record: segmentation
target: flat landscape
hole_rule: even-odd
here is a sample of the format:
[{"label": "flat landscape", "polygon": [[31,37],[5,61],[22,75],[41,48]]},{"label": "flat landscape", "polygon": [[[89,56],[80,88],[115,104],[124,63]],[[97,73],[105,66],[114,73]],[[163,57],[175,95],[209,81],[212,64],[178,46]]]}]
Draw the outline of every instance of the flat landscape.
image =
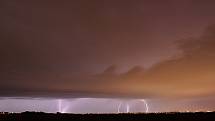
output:
[{"label": "flat landscape", "polygon": [[188,113],[147,113],[149,114],[141,113],[131,113],[111,114],[67,114],[55,113],[57,114],[52,113],[34,112],[26,112],[22,113],[5,113],[0,114],[0,120],[3,121],[214,121],[215,117],[215,112],[206,112]]}]

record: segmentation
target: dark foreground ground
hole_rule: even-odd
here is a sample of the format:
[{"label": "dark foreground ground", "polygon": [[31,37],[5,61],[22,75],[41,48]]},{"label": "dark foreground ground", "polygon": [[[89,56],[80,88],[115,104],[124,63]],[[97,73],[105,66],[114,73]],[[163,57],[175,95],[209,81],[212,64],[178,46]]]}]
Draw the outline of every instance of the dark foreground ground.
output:
[{"label": "dark foreground ground", "polygon": [[22,113],[15,113],[11,114],[11,113],[4,114],[0,114],[0,121],[215,121],[215,112],[211,112],[203,113],[205,112],[191,113],[158,113],[140,114],[142,113],[136,114],[129,113],[127,114],[59,114],[61,113],[55,114],[44,113],[30,112],[26,112]]}]

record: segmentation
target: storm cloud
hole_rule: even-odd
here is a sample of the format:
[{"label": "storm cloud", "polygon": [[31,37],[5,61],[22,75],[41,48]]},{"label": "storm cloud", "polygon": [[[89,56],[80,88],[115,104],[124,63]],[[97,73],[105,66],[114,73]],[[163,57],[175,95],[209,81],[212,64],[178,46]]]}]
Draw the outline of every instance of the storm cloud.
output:
[{"label": "storm cloud", "polygon": [[[9,1],[6,0],[1,2],[1,7],[0,34],[0,68],[0,97],[8,96],[69,97],[155,97],[177,97],[202,96],[213,95],[215,89],[213,88],[215,67],[215,51],[214,47],[215,31],[214,26],[210,26],[205,32],[202,32],[203,28],[214,22],[214,2],[209,0],[203,4],[201,1],[184,0],[184,2],[173,2],[169,0],[161,1],[152,1],[142,0],[132,1],[126,0],[120,1],[103,1],[99,0],[87,1],[66,1],[62,2],[52,1],[28,1],[26,0],[18,2],[13,0]],[[202,19],[203,14],[206,19]]]}]

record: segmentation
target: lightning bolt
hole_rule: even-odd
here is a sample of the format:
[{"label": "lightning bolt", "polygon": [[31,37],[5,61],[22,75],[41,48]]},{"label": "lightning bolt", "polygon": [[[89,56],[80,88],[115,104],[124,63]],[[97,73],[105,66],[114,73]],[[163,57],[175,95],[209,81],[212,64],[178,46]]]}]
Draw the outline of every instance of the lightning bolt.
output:
[{"label": "lightning bolt", "polygon": [[130,108],[128,103],[126,106],[126,112],[129,113],[130,112]]},{"label": "lightning bolt", "polygon": [[121,101],[118,106],[118,111],[116,112],[120,113],[120,110],[122,103]]},{"label": "lightning bolt", "polygon": [[146,111],[144,112],[148,113],[149,109],[149,107],[147,101],[145,99],[141,99],[142,102],[144,102],[146,109]]},{"label": "lightning bolt", "polygon": [[58,112],[62,113],[66,113],[68,108],[68,106],[64,107],[66,106],[63,107],[62,105],[63,101],[64,100],[60,99],[58,101]]}]

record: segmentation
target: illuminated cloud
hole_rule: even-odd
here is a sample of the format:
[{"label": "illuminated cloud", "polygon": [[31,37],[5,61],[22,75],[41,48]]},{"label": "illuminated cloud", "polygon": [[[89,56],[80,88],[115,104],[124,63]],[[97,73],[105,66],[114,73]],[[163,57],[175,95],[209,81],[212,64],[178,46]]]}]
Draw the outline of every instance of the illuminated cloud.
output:
[{"label": "illuminated cloud", "polygon": [[[1,14],[3,19],[0,20],[0,57],[0,96],[22,96],[45,97],[144,97],[148,98],[161,97],[185,97],[213,95],[215,91],[213,87],[214,83],[215,61],[214,38],[215,33],[213,25],[200,37],[197,37],[202,31],[205,26],[214,22],[214,1],[203,2],[190,0],[181,2],[163,1],[152,1],[142,0],[134,2],[132,1],[103,1],[99,0],[82,2],[78,1],[71,1],[67,3],[54,1],[49,2],[29,1],[18,2],[5,0],[1,4]],[[182,42],[175,43],[179,39],[186,39]],[[191,36],[195,37],[187,40]]]}]

